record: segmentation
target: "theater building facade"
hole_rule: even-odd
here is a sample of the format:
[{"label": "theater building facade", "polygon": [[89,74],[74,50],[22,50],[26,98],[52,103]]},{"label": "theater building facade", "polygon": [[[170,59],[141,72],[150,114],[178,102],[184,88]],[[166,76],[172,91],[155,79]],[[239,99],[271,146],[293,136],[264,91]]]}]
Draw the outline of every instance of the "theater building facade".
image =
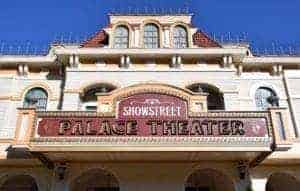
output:
[{"label": "theater building facade", "polygon": [[108,26],[100,30],[81,44],[53,44],[46,56],[35,56],[1,55],[0,61],[0,191],[7,191],[187,191],[295,191],[300,189],[300,146],[299,142],[300,114],[300,57],[276,55],[267,57],[253,55],[247,44],[220,44],[191,24],[192,15],[186,14],[169,15],[147,14],[134,15],[110,14]]}]

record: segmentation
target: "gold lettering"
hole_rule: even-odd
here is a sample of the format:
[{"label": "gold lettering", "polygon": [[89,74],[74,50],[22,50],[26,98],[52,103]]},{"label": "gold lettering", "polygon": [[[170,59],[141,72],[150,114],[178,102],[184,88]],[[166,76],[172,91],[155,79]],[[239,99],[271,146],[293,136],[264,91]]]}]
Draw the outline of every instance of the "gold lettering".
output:
[{"label": "gold lettering", "polygon": [[158,134],[158,130],[157,129],[160,124],[161,126],[161,121],[151,120],[152,121],[148,121],[146,124],[150,126],[150,129],[151,135],[157,135]]},{"label": "gold lettering", "polygon": [[231,121],[232,135],[245,135],[244,125],[242,121],[234,120],[235,121]]},{"label": "gold lettering", "polygon": [[59,127],[59,135],[64,135],[66,130],[70,129],[71,125],[70,121],[61,121]]},{"label": "gold lettering", "polygon": [[102,135],[110,135],[112,134],[110,122],[108,121],[103,121],[100,126],[99,134]]},{"label": "gold lettering", "polygon": [[112,125],[112,130],[113,134],[120,135],[124,135],[125,133],[125,122],[123,121],[116,121],[114,125]]},{"label": "gold lettering", "polygon": [[163,121],[163,135],[176,135],[177,133],[177,122],[175,121]]},{"label": "gold lettering", "polygon": [[137,135],[137,131],[138,133],[137,128],[137,122],[135,121],[128,121],[126,124],[126,134],[129,135]]},{"label": "gold lettering", "polygon": [[229,121],[219,121],[218,124],[219,134],[222,135],[230,135],[231,131],[229,127]]},{"label": "gold lettering", "polygon": [[82,122],[82,121],[76,121],[74,126],[72,128],[72,132],[71,133],[72,135],[76,135],[76,134],[78,131],[80,135],[81,135],[85,134],[83,133]]},{"label": "gold lettering", "polygon": [[191,133],[189,134],[194,135],[204,135],[204,131],[202,127],[201,122],[198,120],[196,120],[192,122],[192,124]]},{"label": "gold lettering", "polygon": [[188,135],[189,133],[188,125],[188,121],[178,121],[178,135]]},{"label": "gold lettering", "polygon": [[94,129],[93,129],[92,125],[92,121],[88,121],[86,125],[86,133],[89,135],[96,135],[97,133],[98,132]]}]

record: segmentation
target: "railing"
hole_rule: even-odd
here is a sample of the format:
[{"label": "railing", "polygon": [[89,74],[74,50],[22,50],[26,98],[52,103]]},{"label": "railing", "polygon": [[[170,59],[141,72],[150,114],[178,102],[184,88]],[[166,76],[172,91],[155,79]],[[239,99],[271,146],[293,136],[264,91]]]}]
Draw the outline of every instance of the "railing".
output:
[{"label": "railing", "polygon": [[[246,33],[235,34],[231,33],[221,34],[212,33],[208,33],[208,36],[222,45],[229,45],[246,46],[250,45],[250,48],[253,55],[258,56],[300,56],[300,42],[288,43],[281,43],[276,41],[270,42],[264,42],[260,40],[251,40]],[[3,55],[47,55],[52,45],[79,45],[94,35],[93,33],[77,34],[71,32],[55,36],[54,40],[49,40],[41,42],[35,42],[35,43],[28,41],[13,42],[5,41],[0,41],[0,56]]]}]

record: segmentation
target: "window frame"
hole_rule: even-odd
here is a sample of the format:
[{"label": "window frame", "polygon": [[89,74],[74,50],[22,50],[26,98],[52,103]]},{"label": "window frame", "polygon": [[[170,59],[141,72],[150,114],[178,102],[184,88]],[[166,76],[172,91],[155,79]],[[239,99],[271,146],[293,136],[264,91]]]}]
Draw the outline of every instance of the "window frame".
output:
[{"label": "window frame", "polygon": [[207,97],[206,101],[207,105],[207,110],[210,111],[225,111],[226,109],[226,105],[225,103],[226,101],[224,97],[224,93],[217,87],[213,84],[205,83],[201,83],[201,82],[199,83],[194,83],[186,86],[186,90],[187,89],[192,92],[197,93],[204,93],[208,94]]},{"label": "window frame", "polygon": [[[270,107],[272,107],[272,105],[267,101],[268,97],[272,96],[278,96],[276,92],[277,91],[273,91],[275,90],[271,88],[266,86],[261,86],[257,88],[254,93],[254,101],[256,109],[260,111],[265,111]],[[258,93],[258,91],[268,91],[269,92],[269,96],[267,97],[264,97],[264,101],[266,103],[262,103],[263,101],[261,99],[263,98],[260,98],[260,102],[259,104],[258,101],[258,97],[257,99]],[[279,103],[277,103],[277,106],[279,106]],[[265,93],[267,92],[263,92]],[[262,94],[261,92],[260,94]],[[266,105],[263,105],[264,104]]]},{"label": "window frame", "polygon": [[[114,41],[113,39],[113,48],[129,48],[130,46],[130,30],[128,26],[121,24],[117,26],[116,26],[114,30],[113,37]],[[127,30],[127,37],[119,35],[118,37],[117,32],[117,30],[122,28]],[[121,42],[116,42],[117,38],[119,40],[121,40]],[[127,42],[125,42],[122,41],[125,39],[127,39]],[[125,44],[125,43],[126,43],[126,47]]]},{"label": "window frame", "polygon": [[[151,23],[148,23],[144,24],[143,29],[142,38],[143,44],[143,48],[150,49],[160,48],[161,46],[161,34],[159,25],[155,23],[149,22]],[[145,29],[150,26],[152,26],[158,30],[155,31],[153,30],[145,30]],[[152,34],[146,37],[146,36],[145,32],[152,33]],[[154,35],[152,35],[156,32],[156,36]],[[155,43],[156,42],[158,43]]]},{"label": "window frame", "polygon": [[[187,27],[180,24],[177,24],[179,25],[175,25],[173,28],[172,33],[172,44],[173,48],[188,48],[189,46],[189,35]],[[177,36],[179,37],[175,36],[176,29],[179,28],[183,29],[185,33],[185,37],[179,36]],[[183,37],[185,42],[184,45],[185,43],[185,47],[181,46],[177,46],[177,44],[181,44],[180,45],[184,43],[182,43],[183,41]],[[175,43],[176,39],[180,39],[180,43]]]},{"label": "window frame", "polygon": [[[23,101],[23,107],[26,108],[31,108],[33,107],[40,111],[46,111],[48,107],[49,95],[48,91],[42,87],[32,87],[24,94]],[[43,92],[45,96],[44,98],[40,97],[40,98],[28,98],[29,94],[36,90]],[[44,102],[46,103],[40,106],[38,104],[39,100],[41,100],[42,98]],[[31,104],[35,101],[33,100],[35,99],[36,104]],[[31,101],[32,103],[30,103]]]}]

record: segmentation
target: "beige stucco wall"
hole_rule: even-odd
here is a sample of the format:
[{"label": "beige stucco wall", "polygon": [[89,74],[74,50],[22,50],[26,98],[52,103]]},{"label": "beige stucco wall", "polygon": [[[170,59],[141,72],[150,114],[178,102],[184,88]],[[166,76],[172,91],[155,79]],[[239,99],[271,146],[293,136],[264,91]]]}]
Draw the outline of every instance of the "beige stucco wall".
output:
[{"label": "beige stucco wall", "polygon": [[[58,180],[52,172],[41,166],[39,167],[31,167],[21,166],[21,168],[16,166],[14,167],[0,168],[0,183],[15,175],[24,174],[32,176],[35,180],[40,190],[45,191],[69,191],[71,186],[83,174],[95,169],[103,170],[112,174],[119,182],[120,191],[150,191],[154,190],[161,191],[169,190],[176,191],[184,191],[186,179],[194,172],[208,169],[212,169],[221,173],[225,176],[225,179],[220,176],[216,177],[221,183],[223,180],[223,186],[230,184],[229,179],[234,185],[234,191],[246,191],[248,185],[250,185],[254,191],[264,191],[269,177],[276,173],[281,173],[290,175],[295,178],[295,182],[300,180],[300,166],[290,165],[279,166],[277,165],[262,165],[250,170],[250,174],[249,179],[241,180],[236,169],[236,163],[230,163],[206,162],[202,162],[179,163],[169,162],[162,163],[158,162],[145,162],[91,163],[72,163],[68,165],[65,178],[64,180]],[[206,179],[202,179],[204,185],[210,180]],[[222,184],[217,185],[222,187]]]},{"label": "beige stucco wall", "polygon": [[16,124],[17,107],[23,107],[23,103],[25,94],[32,88],[36,87],[40,87],[44,89],[48,93],[48,97],[47,110],[57,110],[61,89],[61,80],[51,80],[47,79],[47,74],[43,73],[37,74],[29,74],[26,76],[20,76],[12,70],[10,74],[4,73],[0,73],[0,138],[13,138]]},{"label": "beige stucco wall", "polygon": [[120,191],[150,191],[154,190],[161,191],[169,190],[176,191],[184,191],[184,184],[189,175],[197,170],[206,169],[213,169],[219,171],[236,184],[238,184],[238,178],[232,163],[215,163],[211,162],[193,163],[176,163],[142,162],[118,163],[76,163],[68,165],[69,167],[67,171],[65,179],[62,181],[55,179],[49,171],[42,167],[36,168],[24,167],[20,168],[0,168],[0,180],[6,177],[24,173],[25,174],[30,175],[35,179],[40,190],[47,191],[53,190],[58,191],[69,191],[70,186],[74,183],[75,179],[79,177],[84,173],[94,169],[101,169],[111,173],[119,180]]},{"label": "beige stucco wall", "polygon": [[[17,108],[23,106],[24,95],[30,88],[41,87],[45,89],[49,96],[47,110],[57,110],[62,97],[63,111],[77,111],[83,109],[79,94],[83,88],[96,83],[110,83],[119,88],[125,88],[132,85],[155,82],[184,88],[188,85],[195,83],[207,83],[216,87],[224,94],[225,110],[252,111],[257,111],[254,98],[256,90],[260,87],[267,87],[273,90],[280,98],[279,103],[281,107],[286,107],[290,115],[287,120],[290,125],[292,131],[296,136],[300,123],[300,73],[297,68],[286,70],[278,75],[260,71],[262,65],[271,71],[274,64],[292,64],[291,68],[300,63],[299,57],[255,57],[251,56],[244,58],[248,48],[241,46],[225,46],[221,48],[195,48],[192,44],[192,36],[198,28],[193,28],[191,24],[192,15],[138,16],[121,16],[111,15],[110,24],[105,30],[112,36],[115,28],[120,24],[128,26],[130,30],[130,50],[103,48],[86,49],[75,46],[58,47],[51,49],[48,56],[0,56],[0,64],[10,69],[0,69],[0,160],[0,184],[9,177],[20,174],[28,174],[36,180],[40,191],[68,191],[73,180],[89,169],[104,169],[114,174],[120,183],[121,191],[183,191],[185,181],[189,174],[198,169],[213,169],[223,172],[234,182],[236,191],[245,191],[248,180],[239,180],[235,162],[228,162],[204,161],[180,163],[170,162],[166,163],[138,161],[132,162],[119,162],[113,161],[106,163],[93,163],[81,161],[69,164],[66,176],[62,182],[54,178],[54,171],[49,170],[44,166],[30,160],[24,160],[7,159],[7,149],[10,145],[9,141],[15,134]],[[277,172],[287,173],[300,180],[300,143],[295,143],[292,149],[286,152],[275,152],[259,166],[249,171],[254,191],[263,191],[270,175]],[[29,73],[24,76],[18,74],[18,64],[28,64],[29,68],[33,67],[57,67],[62,60],[67,67],[65,84],[63,88],[63,81],[59,79],[54,80],[47,77],[47,72]],[[142,49],[143,25],[151,22],[157,24],[160,30],[161,49]],[[172,49],[172,28],[179,23],[187,28],[190,48],[184,49]],[[129,69],[118,68],[120,57],[126,54],[138,60],[142,57],[146,63],[138,61],[132,64]],[[181,68],[170,68],[166,60],[171,60],[177,54],[183,57],[184,62]],[[79,53],[82,57],[100,60],[98,64],[88,63],[90,64],[79,63]],[[254,72],[241,72],[240,76],[235,65],[246,65]],[[153,56],[158,61],[150,66],[146,64]],[[233,63],[225,63],[224,58],[231,58]],[[103,56],[109,62],[99,64]],[[79,65],[78,67],[69,67],[70,64]],[[195,63],[187,63],[188,59]],[[211,61],[206,64],[205,59]],[[113,36],[109,37],[113,42]],[[67,63],[73,59],[73,63]],[[8,166],[6,162],[11,162]]]}]

